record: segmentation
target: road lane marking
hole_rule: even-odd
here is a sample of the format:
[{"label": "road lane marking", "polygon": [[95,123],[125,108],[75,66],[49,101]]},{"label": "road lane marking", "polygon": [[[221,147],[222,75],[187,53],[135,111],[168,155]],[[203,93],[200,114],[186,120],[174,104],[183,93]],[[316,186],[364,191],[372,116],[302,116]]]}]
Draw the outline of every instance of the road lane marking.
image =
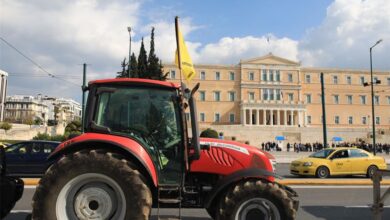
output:
[{"label": "road lane marking", "polygon": [[[306,189],[310,188],[314,189],[316,188],[333,189],[343,189],[347,188],[352,189],[359,189],[363,188],[372,189],[373,187],[374,186],[362,185],[290,185],[288,186],[294,189]],[[385,189],[389,188],[389,186],[381,186],[381,188]]]}]

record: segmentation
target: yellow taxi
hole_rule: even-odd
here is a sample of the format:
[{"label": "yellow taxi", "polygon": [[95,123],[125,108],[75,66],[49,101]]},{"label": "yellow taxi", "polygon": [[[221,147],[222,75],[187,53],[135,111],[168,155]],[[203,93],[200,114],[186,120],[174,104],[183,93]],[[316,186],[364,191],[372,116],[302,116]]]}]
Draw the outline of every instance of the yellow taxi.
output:
[{"label": "yellow taxi", "polygon": [[371,177],[376,169],[387,169],[387,165],[385,159],[382,157],[376,156],[364,150],[356,148],[328,148],[323,150],[316,152],[305,158],[297,160],[291,162],[290,167],[290,173],[295,175],[304,176],[315,176],[319,178],[326,178],[335,175],[366,175],[367,177]]}]

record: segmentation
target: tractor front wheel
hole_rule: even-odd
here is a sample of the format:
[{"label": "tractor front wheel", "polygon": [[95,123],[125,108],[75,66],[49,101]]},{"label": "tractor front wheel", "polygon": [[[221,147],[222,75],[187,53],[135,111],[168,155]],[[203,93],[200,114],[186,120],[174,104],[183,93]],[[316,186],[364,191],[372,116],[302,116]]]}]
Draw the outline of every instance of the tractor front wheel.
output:
[{"label": "tractor front wheel", "polygon": [[217,219],[236,220],[252,220],[258,219],[281,220],[289,220],[295,218],[296,211],[293,207],[293,201],[288,197],[287,193],[276,184],[272,183],[267,183],[260,180],[248,180],[241,182],[234,186],[229,190],[224,198],[222,198],[219,209],[217,213]]},{"label": "tractor front wheel", "polygon": [[152,202],[152,198],[151,193],[142,175],[127,161],[116,154],[100,150],[86,150],[63,156],[58,162],[51,166],[39,183],[33,198],[33,210],[32,219],[56,219],[60,220],[71,219],[130,219],[143,220],[149,218]]}]

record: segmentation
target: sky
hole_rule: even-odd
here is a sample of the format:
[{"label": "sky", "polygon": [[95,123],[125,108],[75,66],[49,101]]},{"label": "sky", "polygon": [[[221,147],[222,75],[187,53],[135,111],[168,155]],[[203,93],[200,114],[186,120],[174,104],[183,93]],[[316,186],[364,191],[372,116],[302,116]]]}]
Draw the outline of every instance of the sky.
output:
[{"label": "sky", "polygon": [[151,27],[155,27],[155,41],[156,53],[164,63],[172,63],[176,47],[175,42],[174,17],[179,16],[180,27],[183,33],[194,64],[238,64],[240,60],[262,56],[271,52],[275,55],[292,60],[301,62],[302,66],[357,69],[369,69],[369,48],[380,39],[384,41],[373,49],[373,63],[374,69],[390,71],[390,62],[388,54],[390,50],[390,0],[302,0],[298,1],[284,0],[180,0],[0,0],[0,69],[9,73],[7,95],[34,95],[41,94],[49,96],[70,98],[81,101],[82,64],[87,63],[87,80],[116,77],[116,72],[121,70],[120,63],[128,55],[129,41],[128,25],[132,28],[132,50],[137,56],[142,38],[148,51]]}]

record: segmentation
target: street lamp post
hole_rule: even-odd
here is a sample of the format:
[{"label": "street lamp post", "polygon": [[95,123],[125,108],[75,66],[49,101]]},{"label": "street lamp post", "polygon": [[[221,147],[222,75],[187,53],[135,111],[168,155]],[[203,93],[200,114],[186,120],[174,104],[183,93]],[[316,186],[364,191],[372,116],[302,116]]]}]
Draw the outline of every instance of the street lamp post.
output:
[{"label": "street lamp post", "polygon": [[130,78],[130,69],[131,53],[131,27],[127,27],[127,29],[129,33],[129,52],[128,67],[128,78]]},{"label": "street lamp post", "polygon": [[[373,76],[372,59],[372,49],[377,45],[382,42],[382,39],[380,39],[371,47],[370,48],[370,67],[371,81],[370,86],[371,84],[371,92],[372,110],[372,129],[373,147],[373,152],[375,156],[376,154],[376,143],[375,126],[375,115],[374,104],[375,106],[374,99],[374,83],[379,83],[373,81]],[[365,83],[364,86],[368,86],[368,83]]]}]

